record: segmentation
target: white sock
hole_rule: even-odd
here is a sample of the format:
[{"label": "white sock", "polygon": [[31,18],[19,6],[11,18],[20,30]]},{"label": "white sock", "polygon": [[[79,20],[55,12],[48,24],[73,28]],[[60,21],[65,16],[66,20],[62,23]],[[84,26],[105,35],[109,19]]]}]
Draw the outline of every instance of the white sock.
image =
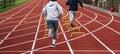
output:
[{"label": "white sock", "polygon": [[52,42],[52,44],[55,44],[56,40],[57,39],[53,39]]}]

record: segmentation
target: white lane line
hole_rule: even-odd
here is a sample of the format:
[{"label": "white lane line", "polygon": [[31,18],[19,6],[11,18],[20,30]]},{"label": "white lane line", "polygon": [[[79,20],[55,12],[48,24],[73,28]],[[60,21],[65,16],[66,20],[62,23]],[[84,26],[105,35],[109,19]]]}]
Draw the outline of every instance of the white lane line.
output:
[{"label": "white lane line", "polygon": [[32,50],[34,50],[37,39],[37,38],[39,31],[41,23],[40,25],[41,21],[42,15],[42,12],[40,18],[39,23],[37,29],[35,36],[33,43],[32,48],[30,54],[33,54],[33,51]]},{"label": "white lane line", "polygon": [[[9,19],[9,20],[13,20],[24,16],[27,14],[21,14],[23,15],[15,16]],[[39,14],[29,14],[32,15],[33,17],[30,17],[27,19],[32,18],[39,16]],[[35,16],[33,16],[33,15],[34,15]]]},{"label": "white lane line", "polygon": [[[26,15],[22,15],[22,16],[15,17],[8,19],[13,21],[11,22],[7,22],[0,24],[2,25],[9,24],[13,22],[15,22],[11,19],[18,19],[25,16]],[[15,21],[19,21],[20,20],[15,20]],[[7,16],[6,18],[8,18]]]},{"label": "white lane line", "polygon": [[8,15],[4,16],[0,16],[0,18],[1,20],[7,18],[5,17],[9,17],[11,15]]},{"label": "white lane line", "polygon": [[59,21],[59,25],[61,29],[64,36],[66,42],[68,46],[71,53],[71,54],[75,54],[74,53],[71,46],[70,47],[70,43],[69,43],[65,33]]},{"label": "white lane line", "polygon": [[[21,37],[31,34],[35,33],[36,32],[32,32],[30,33],[24,34],[12,37],[5,39],[8,40]],[[38,26],[31,26],[33,27],[23,28],[25,29],[29,29],[37,27]],[[44,32],[46,30],[40,30],[42,31],[38,31],[40,32]],[[22,29],[18,30],[14,30],[17,31],[21,31]],[[41,26],[43,25],[45,24],[41,24]],[[63,33],[58,33],[61,34]],[[2,40],[1,38],[0,41]]]},{"label": "white lane line", "polygon": [[[113,54],[115,54],[115,52],[114,52],[106,45],[99,39],[92,33],[90,34],[101,44],[109,51]],[[84,28],[89,32],[90,32],[84,25],[83,29]],[[77,22],[81,25],[82,25],[78,20]]]},{"label": "white lane line", "polygon": [[[68,40],[64,31],[61,25],[60,21],[58,21],[60,27],[62,31],[64,37],[69,49],[71,54],[75,54],[74,53],[70,44],[68,41]],[[68,13],[63,7],[63,11],[64,9],[67,14],[68,17]],[[61,1],[60,0],[60,2],[61,2]]]},{"label": "white lane line", "polygon": [[22,14],[24,15],[15,16],[9,19],[9,20],[16,19],[22,17],[23,17],[27,14]]},{"label": "white lane line", "polygon": [[[16,30],[13,32],[24,31],[28,29],[36,28],[38,26],[34,25],[36,26],[26,27],[28,28],[22,28],[18,30]],[[10,32],[11,31],[8,32],[0,33],[0,36],[2,34],[6,34]],[[23,34],[22,33],[22,35],[23,35]]]},{"label": "white lane line", "polygon": [[[75,54],[74,53],[70,44],[68,41],[67,37],[66,36],[65,32],[62,27],[60,22],[59,20],[59,25],[62,31],[64,37],[69,49],[71,54]],[[66,17],[67,15],[68,17],[68,13],[63,7],[63,10],[67,13]],[[62,3],[61,0],[60,2]]]},{"label": "white lane line", "polygon": [[[37,39],[40,28],[42,16],[42,12],[39,14],[41,15],[39,21],[36,32],[34,39],[32,46],[30,54],[33,54],[33,51],[32,50],[34,50]],[[38,2],[40,3],[36,4],[39,5],[40,4],[42,0]],[[44,7],[46,0],[45,1],[43,7]]]},{"label": "white lane line", "polygon": [[[0,49],[3,49],[11,47],[18,46],[24,44],[31,43],[35,40],[28,40],[30,41],[20,42],[22,43],[13,44],[8,46],[0,47]],[[36,41],[43,40],[45,38],[43,37],[41,38],[36,39]],[[35,34],[36,32],[32,33],[30,34]],[[26,35],[28,35],[27,33]]]},{"label": "white lane line", "polygon": [[[85,52],[89,53],[90,52],[95,53],[93,52],[97,53],[96,52],[98,53],[109,52],[108,50],[94,50],[90,49],[92,50],[72,50],[75,52]],[[38,50],[35,52],[69,52],[69,50]],[[18,52],[18,53],[22,52],[26,52],[28,50],[16,50],[18,51],[12,50],[14,51],[10,50],[12,51],[0,51],[1,52],[5,53],[3,52],[7,53],[8,52],[14,53],[12,52]],[[120,52],[120,50],[114,50],[112,51],[119,52]]]},{"label": "white lane line", "polygon": [[[1,25],[13,24],[13,23],[16,23],[19,22],[20,20],[17,20],[17,21],[8,22]],[[0,29],[2,29],[1,27]],[[2,27],[2,26],[1,26]],[[4,27],[3,27],[4,28]]]},{"label": "white lane line", "polygon": [[[120,32],[108,26],[106,26],[107,28],[111,30],[120,35]],[[108,19],[111,19],[108,17],[106,17],[102,15],[98,14],[99,15]],[[120,25],[120,22],[116,20],[112,20],[115,22],[119,23]],[[102,25],[103,25],[105,24],[98,22]],[[97,21],[96,20],[96,22],[97,22]]]},{"label": "white lane line", "polygon": [[[35,23],[39,21],[37,20],[35,21],[29,21],[31,22],[27,21],[22,21],[25,22],[29,22],[27,23],[21,24],[21,26],[23,26],[29,24]],[[0,29],[5,29],[13,27],[15,27],[15,25],[10,26],[1,28]],[[13,22],[17,22],[19,21],[15,21]]]},{"label": "white lane line", "polygon": [[[107,50],[72,50],[75,52],[96,52],[94,53],[99,52],[97,53],[102,52],[110,52]],[[39,51],[35,51],[38,52],[69,52],[69,50],[37,50]],[[120,52],[120,50],[114,50],[112,51],[119,52]]]},{"label": "white lane line", "polygon": [[[23,28],[13,31],[14,32],[25,30],[32,28],[37,27],[37,25],[34,25],[34,26]],[[0,33],[0,35],[5,34],[11,32],[9,31],[7,32]],[[40,32],[44,31],[46,30],[42,30]],[[40,24],[43,25],[45,24]],[[23,33],[23,35],[24,35],[24,34]]]},{"label": "white lane line", "polygon": [[[96,13],[98,15],[103,17],[107,19],[111,19],[109,17]],[[115,20],[114,18],[114,21],[120,24],[120,21],[119,20]]]},{"label": "white lane line", "polygon": [[[15,32],[25,30],[32,28],[34,28],[36,25],[33,26],[24,28],[18,29],[12,32]],[[5,34],[7,34],[11,31],[6,31],[8,32],[1,32],[0,35]],[[11,27],[12,29],[15,25]],[[23,26],[24,26],[24,25],[23,24]],[[6,28],[7,30],[7,27]],[[9,28],[8,27],[8,29],[9,29]]]},{"label": "white lane line", "polygon": [[[110,22],[106,24],[106,25],[102,23],[97,20],[94,20],[105,27],[109,28],[110,30],[111,28],[107,26],[114,21],[114,18],[112,14],[108,13],[111,17],[112,15],[112,18]],[[113,51],[108,47],[101,41],[92,33],[91,33],[96,40],[97,40],[101,43],[102,43],[103,46],[107,49],[109,50],[107,51],[109,51],[113,54],[115,54],[115,52]],[[90,31],[85,27],[84,27],[87,31],[88,30],[89,33]],[[112,29],[112,30],[116,32],[114,29]],[[119,35],[120,33],[117,32]],[[96,12],[95,14],[97,15]],[[91,17],[91,19],[92,19],[92,18]],[[80,22],[79,21],[79,23],[80,23]]]},{"label": "white lane line", "polygon": [[[38,20],[35,21],[31,21],[29,22],[29,21],[23,21],[23,22],[28,22],[28,23],[21,24],[21,27],[23,25],[32,23],[37,22]],[[9,28],[15,27],[15,25],[9,26],[7,27],[0,28],[0,29],[8,29]],[[13,21],[13,22],[10,22],[8,23],[9,25],[10,23],[16,23],[16,22],[19,22],[20,20],[19,21]],[[3,34],[3,33],[8,33],[9,31],[7,32],[0,33],[0,34]],[[27,18],[26,20],[28,20]],[[4,25],[4,24],[1,24]],[[30,19],[30,18],[29,18]],[[6,24],[7,24],[7,23]]]},{"label": "white lane line", "polygon": [[[0,46],[4,41],[4,40],[8,38],[11,33],[23,22],[29,15],[36,7],[36,6],[29,12],[28,13],[28,14],[16,25],[9,34],[8,33],[2,41],[1,39]],[[23,7],[23,9],[24,9],[24,8]],[[13,13],[13,15],[14,15],[14,14]]]},{"label": "white lane line", "polygon": [[[97,13],[98,15],[104,17],[108,19],[110,19],[110,18],[104,15]],[[112,20],[118,23],[120,23],[120,21],[118,20],[114,20],[116,19]],[[105,13],[107,12],[99,10],[98,11]],[[90,8],[92,7],[89,7],[87,4],[86,6]],[[93,8],[93,9],[98,10],[94,8]],[[110,13],[109,11],[107,14]]]},{"label": "white lane line", "polygon": [[[119,35],[120,35],[120,32],[119,32],[116,30],[108,26],[105,27],[116,33]],[[96,22],[102,25],[106,25],[102,23],[97,20],[95,20]],[[88,17],[91,19],[93,18]]]},{"label": "white lane line", "polygon": [[[108,26],[105,27],[111,30],[119,35],[120,35],[120,32],[119,32],[116,30]],[[108,17],[104,16],[100,14],[95,13],[95,14],[103,17],[107,19],[111,19]],[[94,20],[97,22],[102,25],[106,25],[102,23],[97,20]],[[113,15],[109,13],[106,14],[108,14],[113,17]],[[116,22],[120,23],[120,22],[119,22],[115,20],[112,21]],[[93,18],[86,16],[91,19]],[[90,11],[90,10],[85,9],[85,10]],[[91,12],[93,12],[92,10]],[[105,13],[106,13],[106,12],[105,11]],[[85,15],[85,14],[84,13],[84,15]]]},{"label": "white lane line", "polygon": [[[108,26],[106,26],[107,28],[111,30],[120,35],[120,32],[119,32],[116,30]],[[98,14],[94,13],[97,15],[104,17],[108,19],[111,19],[108,17],[104,16],[100,14]],[[116,20],[112,20],[118,23],[120,23],[120,22]],[[103,23],[98,22],[99,24],[104,25]],[[86,9],[85,9],[86,10],[90,12],[94,12]],[[113,16],[112,14],[108,13],[106,14],[110,14],[108,15]],[[96,20],[95,20],[96,22],[98,21]],[[86,16],[85,13],[84,15]],[[105,11],[104,13],[106,13]],[[90,18],[89,16],[88,18]],[[92,19],[92,18],[91,17],[91,19]]]},{"label": "white lane line", "polygon": [[[49,45],[39,48],[32,50],[34,51],[41,50],[47,48],[48,48],[52,45]],[[61,44],[66,43],[66,41],[61,41],[63,42],[56,43],[56,45],[60,45]],[[29,53],[31,51],[27,51],[24,53]],[[21,54],[23,54],[22,52]],[[43,38],[44,40],[44,37]]]},{"label": "white lane line", "polygon": [[[5,39],[7,40],[19,38],[24,37],[30,35],[35,34],[35,32],[31,32],[31,33],[24,34],[12,37]],[[2,40],[1,38],[0,41]],[[39,32],[40,32],[40,31],[39,30]]]},{"label": "white lane line", "polygon": [[[11,22],[4,23],[1,25],[9,24],[20,21],[21,20],[17,20],[13,21],[15,19],[20,18],[18,17],[14,18],[10,18],[9,20],[13,19],[12,20]],[[26,20],[30,21],[29,20],[39,16],[41,15],[35,15],[37,16],[29,17],[25,20],[28,21]],[[24,17],[26,15],[25,13]],[[23,17],[22,15],[21,17]]]},{"label": "white lane line", "polygon": [[[114,52],[106,45],[99,39],[92,33],[90,34],[101,44],[109,51],[113,54],[115,54],[115,52]],[[104,27],[110,24],[114,19],[114,18],[111,14],[112,18],[109,23],[108,22],[105,26],[104,24]],[[89,32],[90,32],[84,25],[83,28],[84,28]],[[83,25],[78,21],[77,19],[78,24]],[[96,30],[97,30],[97,29],[96,28]]]}]

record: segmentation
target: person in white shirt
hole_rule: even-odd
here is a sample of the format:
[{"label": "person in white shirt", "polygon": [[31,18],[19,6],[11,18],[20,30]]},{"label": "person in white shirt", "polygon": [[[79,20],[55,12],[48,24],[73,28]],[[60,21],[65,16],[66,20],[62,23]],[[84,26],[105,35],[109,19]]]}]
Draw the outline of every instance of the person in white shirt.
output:
[{"label": "person in white shirt", "polygon": [[58,22],[59,19],[62,18],[63,14],[63,12],[62,8],[58,3],[56,0],[50,0],[43,9],[43,11],[42,11],[46,16],[46,20],[48,27],[48,36],[53,36],[52,44],[51,47],[55,47],[55,43],[57,38],[57,34]]}]

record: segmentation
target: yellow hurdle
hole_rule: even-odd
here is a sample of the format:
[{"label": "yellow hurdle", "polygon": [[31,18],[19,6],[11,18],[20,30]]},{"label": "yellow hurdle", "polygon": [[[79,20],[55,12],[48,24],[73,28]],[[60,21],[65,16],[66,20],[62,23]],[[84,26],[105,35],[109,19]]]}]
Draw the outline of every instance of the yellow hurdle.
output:
[{"label": "yellow hurdle", "polygon": [[69,20],[66,20],[65,23],[66,27],[70,26],[69,25]]},{"label": "yellow hurdle", "polygon": [[72,32],[71,35],[72,38],[74,36],[72,35],[78,34],[79,35],[83,35],[84,38],[85,36],[85,32]]},{"label": "yellow hurdle", "polygon": [[58,29],[57,32],[57,38],[59,38],[58,35]]},{"label": "yellow hurdle", "polygon": [[48,29],[46,29],[45,32],[46,34],[48,31]]},{"label": "yellow hurdle", "polygon": [[76,30],[77,28],[80,32],[80,27],[76,27]]},{"label": "yellow hurdle", "polygon": [[[78,29],[78,31],[80,31],[80,27],[78,25],[73,29]],[[73,28],[69,27],[68,30],[69,31]]]},{"label": "yellow hurdle", "polygon": [[[79,32],[81,31],[80,28],[76,22],[75,25],[76,27],[74,28],[78,29],[78,32],[73,32],[71,33],[71,37],[73,37],[73,35],[78,34],[79,35],[83,35],[84,38],[85,36],[85,32]],[[69,29],[70,31],[70,28]]]},{"label": "yellow hurdle", "polygon": [[75,24],[75,28],[79,30],[80,32],[80,28],[76,22]]},{"label": "yellow hurdle", "polygon": [[48,35],[49,34],[44,34],[44,39],[46,39]]},{"label": "yellow hurdle", "polygon": [[44,22],[45,27],[44,31],[45,29],[44,39],[47,38],[48,34],[46,34],[48,31],[46,23],[46,17],[44,17],[45,23]]},{"label": "yellow hurdle", "polygon": [[70,20],[68,19],[70,18],[67,17],[63,18],[64,23],[65,21],[66,20]]}]

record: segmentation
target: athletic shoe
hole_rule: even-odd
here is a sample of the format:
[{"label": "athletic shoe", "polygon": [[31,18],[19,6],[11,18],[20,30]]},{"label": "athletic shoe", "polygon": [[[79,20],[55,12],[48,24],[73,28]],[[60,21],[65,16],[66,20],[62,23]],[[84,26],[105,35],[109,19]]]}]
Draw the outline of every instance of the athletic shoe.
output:
[{"label": "athletic shoe", "polygon": [[76,21],[72,21],[71,23],[71,27],[76,27],[75,22]]},{"label": "athletic shoe", "polygon": [[71,26],[72,27],[74,27],[72,23]]},{"label": "athletic shoe", "polygon": [[52,44],[51,47],[54,48],[57,46],[54,44]]}]

